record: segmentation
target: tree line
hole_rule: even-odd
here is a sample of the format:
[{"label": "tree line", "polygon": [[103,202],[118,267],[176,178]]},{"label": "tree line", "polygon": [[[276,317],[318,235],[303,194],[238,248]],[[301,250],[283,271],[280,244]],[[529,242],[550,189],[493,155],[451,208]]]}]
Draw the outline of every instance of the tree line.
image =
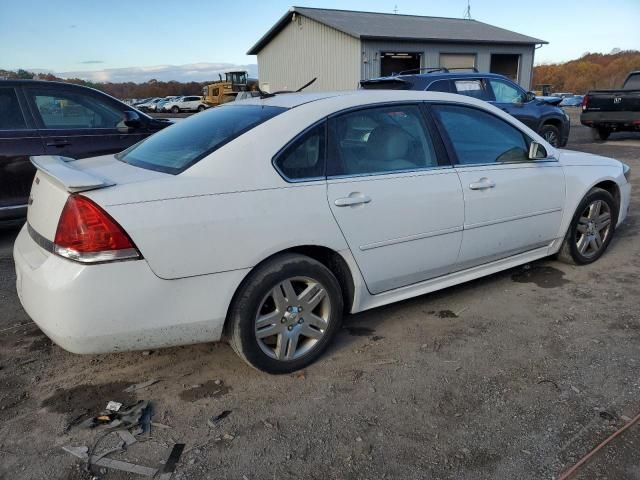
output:
[{"label": "tree line", "polygon": [[609,89],[621,87],[628,73],[635,70],[640,70],[640,51],[634,50],[628,50],[608,54],[594,53],[587,53],[577,59],[562,63],[538,65],[534,67],[532,87],[536,88],[542,84],[551,84],[554,92],[571,92],[577,94],[583,94],[592,89]]},{"label": "tree line", "polygon": [[62,79],[50,73],[44,74],[38,74],[24,70],[10,71],[0,69],[0,79],[36,79],[52,81],[59,81],[81,85],[97,89],[117,98],[124,99],[139,99],[151,97],[160,97],[184,95],[201,95],[204,86],[214,82],[213,81],[201,82],[160,81],[153,79],[143,83],[125,82],[121,83],[103,82],[94,82],[85,80],[78,78],[72,78]]}]

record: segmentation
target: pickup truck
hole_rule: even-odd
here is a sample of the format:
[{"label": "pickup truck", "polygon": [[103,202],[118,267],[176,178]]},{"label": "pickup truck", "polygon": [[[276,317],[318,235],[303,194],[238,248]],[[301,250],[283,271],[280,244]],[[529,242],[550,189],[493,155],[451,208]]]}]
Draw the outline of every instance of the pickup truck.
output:
[{"label": "pickup truck", "polygon": [[610,134],[617,131],[640,131],[640,71],[633,71],[628,75],[621,89],[601,90],[591,90],[583,97],[582,106],[581,123],[594,129],[594,133],[602,140],[607,140]]}]

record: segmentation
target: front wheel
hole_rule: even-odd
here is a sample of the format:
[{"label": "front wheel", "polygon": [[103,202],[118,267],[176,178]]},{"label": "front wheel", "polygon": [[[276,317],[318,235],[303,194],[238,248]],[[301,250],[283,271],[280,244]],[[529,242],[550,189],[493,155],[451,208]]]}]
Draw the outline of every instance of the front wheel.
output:
[{"label": "front wheel", "polygon": [[343,311],[343,300],[340,285],[333,273],[322,264],[306,256],[294,254],[285,254],[274,257],[261,265],[245,280],[237,293],[229,314],[227,329],[232,347],[241,358],[256,369],[275,374],[289,373],[305,367],[317,359],[330,343],[339,330]]},{"label": "front wheel", "polygon": [[199,105],[201,106],[198,106],[197,111],[199,112],[203,112],[201,111],[205,110],[205,106],[203,105]]},{"label": "front wheel", "polygon": [[609,192],[599,188],[594,188],[587,194],[578,207],[570,225],[559,254],[559,259],[568,263],[579,265],[589,264],[600,258],[607,248],[614,234],[616,221],[618,214],[618,207],[616,201]]},{"label": "front wheel", "polygon": [[171,108],[171,112],[175,114],[178,113],[179,113],[180,110],[178,106],[174,106]]},{"label": "front wheel", "polygon": [[547,124],[542,127],[539,133],[545,140],[555,148],[559,147],[560,143],[560,133],[558,128],[553,125]]}]

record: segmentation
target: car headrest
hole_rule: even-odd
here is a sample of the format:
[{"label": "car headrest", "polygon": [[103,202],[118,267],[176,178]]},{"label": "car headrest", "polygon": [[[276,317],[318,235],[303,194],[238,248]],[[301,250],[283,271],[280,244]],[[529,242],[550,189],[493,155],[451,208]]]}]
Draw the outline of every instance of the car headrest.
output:
[{"label": "car headrest", "polygon": [[385,125],[377,126],[370,134],[367,143],[369,154],[374,158],[381,161],[387,161],[405,158],[410,146],[411,137],[401,128],[395,125]]}]

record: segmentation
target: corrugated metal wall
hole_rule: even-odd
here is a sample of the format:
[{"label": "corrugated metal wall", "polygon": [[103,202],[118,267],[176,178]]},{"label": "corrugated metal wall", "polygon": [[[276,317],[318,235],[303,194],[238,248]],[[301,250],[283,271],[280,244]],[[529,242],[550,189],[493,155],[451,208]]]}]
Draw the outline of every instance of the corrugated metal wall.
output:
[{"label": "corrugated metal wall", "polygon": [[531,79],[534,56],[534,47],[526,45],[469,44],[385,41],[372,41],[362,40],[362,61],[361,74],[363,79],[372,78],[380,76],[380,53],[390,51],[412,53],[422,53],[422,67],[438,67],[440,54],[466,53],[476,55],[477,68],[481,72],[490,72],[491,53],[502,54],[517,54],[521,55],[518,76],[518,83],[527,90],[531,88]]},{"label": "corrugated metal wall", "polygon": [[313,78],[318,77],[317,81],[304,91],[343,90],[358,88],[360,77],[360,40],[298,14],[294,20],[288,25],[257,54],[258,60],[259,77],[261,88],[268,87],[269,91],[297,89]]}]

